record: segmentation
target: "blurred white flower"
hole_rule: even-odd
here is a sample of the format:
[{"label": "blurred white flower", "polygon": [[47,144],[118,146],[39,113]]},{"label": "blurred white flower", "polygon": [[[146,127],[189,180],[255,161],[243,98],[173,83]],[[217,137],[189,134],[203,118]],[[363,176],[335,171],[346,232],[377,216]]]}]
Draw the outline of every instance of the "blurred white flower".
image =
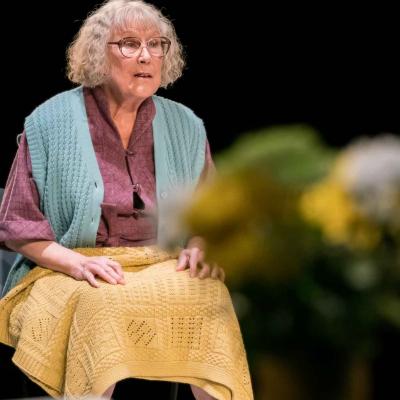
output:
[{"label": "blurred white flower", "polygon": [[364,138],[351,145],[346,152],[344,158],[344,168],[340,168],[340,177],[347,191],[352,195],[361,211],[377,222],[387,224],[397,229],[400,228],[400,138],[394,135],[387,134],[372,138]]}]

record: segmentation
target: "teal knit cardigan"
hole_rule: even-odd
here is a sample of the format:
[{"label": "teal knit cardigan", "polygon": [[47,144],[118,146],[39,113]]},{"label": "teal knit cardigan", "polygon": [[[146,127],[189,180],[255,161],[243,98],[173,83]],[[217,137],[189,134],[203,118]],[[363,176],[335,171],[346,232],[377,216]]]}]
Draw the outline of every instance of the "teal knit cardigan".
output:
[{"label": "teal knit cardigan", "polygon": [[[25,128],[32,164],[32,173],[39,192],[41,210],[48,220],[54,232],[57,242],[68,248],[81,247],[94,247],[101,214],[101,205],[104,195],[104,187],[90,136],[82,86],[53,96],[33,111],[25,120]],[[205,155],[206,135],[203,123],[190,109],[176,102],[157,96],[152,96],[156,109],[153,127],[157,204],[158,210],[158,241],[167,227],[164,203],[175,189],[183,187],[192,192],[198,181],[204,165]],[[19,280],[29,272],[33,263],[19,254],[9,273],[3,289],[2,296],[17,284]]]}]

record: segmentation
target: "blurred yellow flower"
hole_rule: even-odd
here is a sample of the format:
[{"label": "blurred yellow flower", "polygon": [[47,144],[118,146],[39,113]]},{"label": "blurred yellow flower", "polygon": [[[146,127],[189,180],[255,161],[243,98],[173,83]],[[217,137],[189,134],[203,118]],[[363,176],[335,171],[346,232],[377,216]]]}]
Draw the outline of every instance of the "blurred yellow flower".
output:
[{"label": "blurred yellow flower", "polygon": [[301,266],[292,256],[288,256],[287,240],[289,236],[296,236],[298,231],[296,224],[298,220],[295,215],[293,195],[264,173],[248,167],[248,169],[230,174],[218,175],[214,181],[198,190],[196,197],[184,214],[184,222],[192,234],[201,236],[205,239],[207,248],[206,254],[209,258],[227,270],[229,278],[234,281],[238,281],[245,276],[250,277],[262,276],[268,280],[286,279],[298,271]]},{"label": "blurred yellow flower", "polygon": [[[376,247],[380,241],[381,235],[380,230],[376,226],[366,219],[354,203],[349,195],[344,189],[340,182],[336,177],[337,170],[330,177],[314,185],[308,190],[304,192],[300,199],[300,211],[306,220],[316,225],[320,226],[326,238],[334,244],[342,244],[356,250],[370,250]],[[339,167],[340,169],[344,166],[340,163]]]}]

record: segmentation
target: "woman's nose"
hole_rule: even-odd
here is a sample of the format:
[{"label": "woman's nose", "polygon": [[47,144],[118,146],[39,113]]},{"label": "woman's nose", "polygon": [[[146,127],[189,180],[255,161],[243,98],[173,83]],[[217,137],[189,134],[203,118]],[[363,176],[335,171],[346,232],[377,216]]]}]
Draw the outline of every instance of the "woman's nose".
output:
[{"label": "woman's nose", "polygon": [[151,60],[151,56],[148,49],[146,49],[148,48],[143,46],[140,51],[140,53],[138,57],[138,61],[141,63],[149,62]]}]

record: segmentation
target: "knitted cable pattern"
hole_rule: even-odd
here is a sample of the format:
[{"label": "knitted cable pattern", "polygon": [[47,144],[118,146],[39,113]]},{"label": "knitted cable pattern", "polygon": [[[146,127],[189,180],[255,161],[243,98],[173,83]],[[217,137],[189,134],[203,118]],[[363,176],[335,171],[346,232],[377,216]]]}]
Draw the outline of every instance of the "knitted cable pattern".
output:
[{"label": "knitted cable pattern", "polygon": [[187,270],[179,272],[175,270],[177,264],[176,253],[169,253],[154,246],[131,248],[117,248],[75,249],[87,255],[105,255],[121,262],[124,269],[126,285],[112,285],[100,280],[100,288],[94,288],[85,281],[78,281],[67,275],[40,267],[33,268],[29,274],[0,301],[0,341],[15,348],[13,362],[50,395],[67,399],[86,399],[94,395],[101,395],[112,383],[129,377],[182,382],[197,385],[219,400],[242,400],[253,399],[250,377],[240,329],[227,288],[220,280],[191,278]]},{"label": "knitted cable pattern", "polygon": [[35,109],[25,122],[25,129],[31,157],[33,174],[40,197],[41,210],[49,221],[55,234],[58,243],[70,248],[95,245],[95,237],[100,218],[100,203],[103,197],[103,184],[91,142],[82,89],[78,88],[73,90],[56,95]]}]

